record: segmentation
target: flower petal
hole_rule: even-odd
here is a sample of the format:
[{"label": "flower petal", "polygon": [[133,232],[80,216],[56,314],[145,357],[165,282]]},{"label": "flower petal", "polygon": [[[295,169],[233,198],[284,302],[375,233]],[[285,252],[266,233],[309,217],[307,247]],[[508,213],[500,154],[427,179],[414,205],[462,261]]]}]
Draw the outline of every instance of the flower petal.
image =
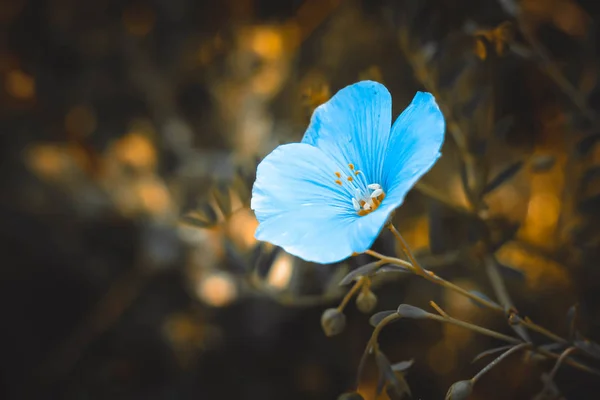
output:
[{"label": "flower petal", "polygon": [[302,142],[318,147],[343,166],[352,163],[364,173],[369,183],[376,182],[382,177],[384,156],[386,151],[391,125],[391,96],[386,87],[374,81],[363,81],[343,88],[328,101],[315,109],[308,128]]},{"label": "flower petal", "polygon": [[251,207],[255,212],[260,224],[255,235],[257,239],[270,242],[283,248],[289,253],[310,261],[321,263],[331,263],[347,258],[354,252],[363,252],[369,248],[377,236],[387,217],[381,213],[373,213],[364,217],[359,217],[353,207],[350,194],[342,187],[335,183],[338,164],[318,148],[305,144],[290,144],[278,147],[259,164],[257,171],[257,178],[253,188]]},{"label": "flower petal", "polygon": [[396,207],[402,203],[406,194],[413,186],[434,164],[441,155],[440,150],[444,140],[445,124],[444,117],[431,93],[417,92],[411,103],[397,119],[391,129],[391,133],[384,164],[385,175],[384,180],[384,185],[387,189],[385,202],[394,203]]}]

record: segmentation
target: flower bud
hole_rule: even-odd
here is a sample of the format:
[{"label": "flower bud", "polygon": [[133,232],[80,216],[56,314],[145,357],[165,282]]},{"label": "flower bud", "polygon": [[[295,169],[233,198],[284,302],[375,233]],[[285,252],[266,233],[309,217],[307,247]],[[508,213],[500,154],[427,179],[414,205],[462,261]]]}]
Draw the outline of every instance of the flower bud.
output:
[{"label": "flower bud", "polygon": [[361,312],[365,313],[369,313],[373,311],[377,304],[377,297],[371,290],[367,289],[366,291],[361,291],[357,297],[356,302],[357,307]]},{"label": "flower bud", "polygon": [[462,380],[464,381],[459,381],[453,384],[448,391],[446,395],[445,400],[464,400],[468,398],[471,394],[473,389],[473,383],[469,380]]},{"label": "flower bud", "polygon": [[337,335],[343,331],[345,327],[346,323],[346,316],[340,311],[336,308],[329,308],[323,312],[321,319],[321,324],[324,331],[326,335],[330,337]]},{"label": "flower bud", "polygon": [[337,400],[364,400],[364,397],[358,393],[356,392],[347,392],[349,393],[345,393],[339,396]]}]

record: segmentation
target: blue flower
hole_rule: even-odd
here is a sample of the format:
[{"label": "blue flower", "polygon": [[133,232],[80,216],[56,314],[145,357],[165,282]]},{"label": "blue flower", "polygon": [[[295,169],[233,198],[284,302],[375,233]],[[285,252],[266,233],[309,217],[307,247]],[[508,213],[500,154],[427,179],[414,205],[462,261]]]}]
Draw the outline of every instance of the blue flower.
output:
[{"label": "blue flower", "polygon": [[316,109],[301,143],[281,145],[258,164],[256,181],[253,187],[251,205],[259,222],[255,238],[280,246],[289,253],[309,261],[321,263],[333,263],[369,249],[391,214],[403,201],[407,193],[421,176],[429,170],[439,157],[445,129],[444,118],[431,94],[418,92],[410,104],[392,125],[391,95],[383,85],[370,81],[362,81],[342,89],[327,102]]}]

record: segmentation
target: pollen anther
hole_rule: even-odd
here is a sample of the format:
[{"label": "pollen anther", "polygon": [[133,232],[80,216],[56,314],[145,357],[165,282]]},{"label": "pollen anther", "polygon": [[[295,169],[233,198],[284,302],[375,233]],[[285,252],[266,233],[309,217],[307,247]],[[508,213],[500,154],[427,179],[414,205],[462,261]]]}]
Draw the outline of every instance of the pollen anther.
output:
[{"label": "pollen anther", "polygon": [[342,181],[338,179],[334,181],[336,182],[335,183],[341,186],[342,186]]},{"label": "pollen anther", "polygon": [[369,184],[365,190],[363,191],[356,190],[356,197],[352,198],[353,207],[359,216],[364,216],[376,210],[380,206],[382,202],[385,197],[385,193],[379,184]]},{"label": "pollen anther", "polygon": [[339,172],[335,172],[335,175],[339,178],[341,178],[341,173]]}]

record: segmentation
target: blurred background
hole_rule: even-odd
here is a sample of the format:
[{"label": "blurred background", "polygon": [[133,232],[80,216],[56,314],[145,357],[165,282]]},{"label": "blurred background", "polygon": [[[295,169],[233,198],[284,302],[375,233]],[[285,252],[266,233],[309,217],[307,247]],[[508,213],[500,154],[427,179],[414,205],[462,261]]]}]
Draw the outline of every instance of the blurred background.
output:
[{"label": "blurred background", "polygon": [[[408,196],[394,220],[425,267],[458,284],[497,297],[499,290],[483,260],[492,260],[510,299],[520,312],[565,337],[573,324],[585,337],[600,340],[600,142],[598,52],[600,3],[591,0],[180,0],[0,0],[0,318],[0,396],[5,399],[332,399],[354,388],[357,366],[373,327],[351,301],[346,310],[348,325],[341,335],[327,339],[319,324],[323,309],[336,306],[348,289],[337,284],[347,272],[369,261],[362,256],[327,267],[303,262],[252,237],[257,223],[248,207],[256,163],[277,145],[301,139],[313,109],[344,86],[366,78],[384,83],[393,94],[395,118],[419,89],[434,93],[447,118],[448,131],[442,159]],[[415,399],[441,399],[452,382],[472,377],[485,363],[470,363],[476,354],[500,343],[458,328],[429,322],[403,321],[384,330],[380,344],[392,361],[415,359],[406,377]],[[376,311],[391,309],[404,302],[427,308],[433,299],[452,315],[513,335],[506,322],[456,295],[402,274],[384,274],[372,286],[379,299]],[[552,360],[507,359],[478,383],[472,399],[531,399],[542,389],[542,374],[552,369]],[[555,398],[596,399],[600,386],[598,378],[565,366],[557,374]],[[378,369],[369,362],[359,388],[365,399],[375,399]],[[401,254],[385,232],[374,245],[379,252]]]}]

